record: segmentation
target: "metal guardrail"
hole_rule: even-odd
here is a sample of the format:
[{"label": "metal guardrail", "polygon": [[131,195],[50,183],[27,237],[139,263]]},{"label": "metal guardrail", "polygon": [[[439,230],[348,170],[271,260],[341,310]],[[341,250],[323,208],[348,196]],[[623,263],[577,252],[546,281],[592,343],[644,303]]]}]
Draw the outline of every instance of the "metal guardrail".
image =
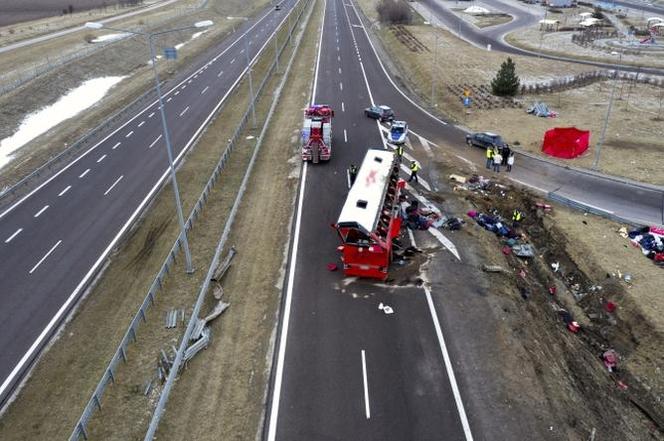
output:
[{"label": "metal guardrail", "polygon": [[[181,247],[180,236],[178,236],[155,278],[150,286],[144,299],[129,325],[119,345],[110,361],[77,422],[68,441],[78,441],[81,437],[88,440],[87,427],[90,419],[96,410],[101,410],[101,401],[106,388],[115,381],[115,373],[121,361],[126,362],[126,351],[130,343],[137,341],[137,331],[141,322],[147,322],[147,312],[154,304],[156,296],[163,284],[165,278],[174,264],[177,255]],[[242,132],[251,118],[252,102],[250,102],[242,118],[202,192],[192,210],[185,224],[187,231],[191,230],[193,223],[199,216],[212,190],[225,166]],[[253,100],[254,105],[277,67],[275,59],[256,91]],[[279,53],[283,53],[290,41],[293,31],[302,14],[302,10],[288,31],[288,37],[279,49]]]},{"label": "metal guardrail", "polygon": [[546,194],[548,199],[562,204],[573,209],[603,217],[618,222],[627,224],[636,227],[642,227],[644,225],[623,217],[615,215],[614,213],[584,204],[561,195],[554,192],[550,192]]},{"label": "metal guardrail", "polygon": [[[297,54],[297,50],[301,41],[304,28],[298,37],[295,47],[281,81],[274,93],[271,105],[253,151],[252,156],[246,170],[240,187],[218,243],[214,255],[203,283],[200,289],[187,327],[181,341],[172,366],[149,425],[144,441],[152,441],[154,437],[169,397],[170,391],[176,378],[182,362],[186,359],[189,341],[198,321],[198,316],[211,282],[219,265],[219,259],[229,237],[235,219],[247,187],[248,181],[254,166],[264,138],[277,105],[292,66]],[[311,0],[301,0],[297,3],[304,3],[295,22],[298,23]],[[277,67],[276,58],[271,67],[271,71]],[[289,30],[289,39],[291,38],[294,27]],[[313,8],[310,8],[307,20],[311,15]]]}]

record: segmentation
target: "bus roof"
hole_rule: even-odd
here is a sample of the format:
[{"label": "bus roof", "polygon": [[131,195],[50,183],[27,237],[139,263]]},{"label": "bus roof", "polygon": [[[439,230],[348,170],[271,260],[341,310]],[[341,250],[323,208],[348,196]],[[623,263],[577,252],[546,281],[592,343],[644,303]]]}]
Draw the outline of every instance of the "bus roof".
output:
[{"label": "bus roof", "polygon": [[388,185],[394,158],[394,152],[379,149],[369,149],[361,165],[354,183],[350,190],[336,225],[361,228],[367,233],[372,232],[375,227]]}]

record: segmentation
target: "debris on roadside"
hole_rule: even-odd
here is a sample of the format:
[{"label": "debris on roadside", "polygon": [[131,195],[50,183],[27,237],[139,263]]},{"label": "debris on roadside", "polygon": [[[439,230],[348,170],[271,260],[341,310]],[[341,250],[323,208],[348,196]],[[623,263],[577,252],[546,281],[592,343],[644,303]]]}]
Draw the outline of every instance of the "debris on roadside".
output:
[{"label": "debris on roadside", "polygon": [[177,328],[177,323],[179,319],[183,322],[184,320],[184,309],[179,310],[177,309],[172,309],[166,313],[166,323],[165,327],[168,329]]},{"label": "debris on roadside", "polygon": [[378,305],[378,309],[381,310],[387,315],[393,314],[394,312],[393,308],[388,305],[384,305],[382,302]]},{"label": "debris on roadside", "polygon": [[[654,226],[646,227],[648,226],[627,232],[627,236],[635,247],[639,247],[644,255],[653,261],[658,266],[664,267],[664,228]],[[627,229],[624,227],[617,232],[622,236]]]},{"label": "debris on roadside", "polygon": [[540,117],[545,117],[554,118],[558,116],[558,113],[549,109],[545,102],[535,102],[531,107],[526,110],[526,113],[534,115]]},{"label": "debris on roadside", "polygon": [[617,366],[619,357],[616,351],[611,348],[603,353],[601,358],[605,366],[609,372],[614,372],[617,370]]}]

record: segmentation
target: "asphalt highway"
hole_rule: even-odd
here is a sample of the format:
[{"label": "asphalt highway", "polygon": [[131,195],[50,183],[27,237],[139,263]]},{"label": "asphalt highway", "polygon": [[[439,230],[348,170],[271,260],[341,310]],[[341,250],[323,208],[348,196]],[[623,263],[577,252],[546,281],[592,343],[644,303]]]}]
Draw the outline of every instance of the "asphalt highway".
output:
[{"label": "asphalt highway", "polygon": [[[331,105],[336,113],[333,123],[333,154],[329,163],[304,166],[297,213],[276,371],[272,392],[267,439],[274,440],[462,440],[472,439],[459,388],[453,376],[452,363],[446,363],[436,310],[429,293],[415,286],[389,288],[379,283],[344,278],[342,273],[326,271],[327,263],[338,262],[338,236],[329,226],[337,220],[347,194],[346,169],[350,163],[360,164],[368,148],[384,148],[383,139],[376,122],[363,117],[363,108],[373,103],[371,93],[365,80],[354,35],[361,34],[360,25],[351,8],[341,0],[327,0],[319,59],[312,102]],[[396,313],[387,316],[377,307],[381,302],[392,307]]]},{"label": "asphalt highway", "polygon": [[[73,306],[123,234],[167,178],[168,164],[159,113],[156,102],[130,117],[111,134],[30,193],[0,214],[0,321],[2,328],[0,335],[0,405],[7,399],[38,353]],[[246,69],[247,62],[246,45],[249,49],[249,58],[255,57],[280,22],[284,21],[295,0],[287,0],[280,12],[271,7],[261,12],[257,17],[246,22],[228,39],[220,42],[210,57],[201,60],[191,73],[165,92],[165,107],[175,156],[180,160],[218,107],[222,105],[233,85],[237,83]]]}]

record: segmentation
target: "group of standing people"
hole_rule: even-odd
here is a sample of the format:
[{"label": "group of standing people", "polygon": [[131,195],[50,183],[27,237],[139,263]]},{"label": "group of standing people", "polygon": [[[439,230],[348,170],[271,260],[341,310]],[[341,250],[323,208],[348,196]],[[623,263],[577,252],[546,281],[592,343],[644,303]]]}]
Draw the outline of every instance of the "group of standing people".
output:
[{"label": "group of standing people", "polygon": [[487,147],[486,154],[486,168],[489,169],[493,168],[493,171],[499,173],[501,165],[505,165],[510,173],[514,164],[515,155],[507,145],[504,146],[500,148],[493,146]]}]

